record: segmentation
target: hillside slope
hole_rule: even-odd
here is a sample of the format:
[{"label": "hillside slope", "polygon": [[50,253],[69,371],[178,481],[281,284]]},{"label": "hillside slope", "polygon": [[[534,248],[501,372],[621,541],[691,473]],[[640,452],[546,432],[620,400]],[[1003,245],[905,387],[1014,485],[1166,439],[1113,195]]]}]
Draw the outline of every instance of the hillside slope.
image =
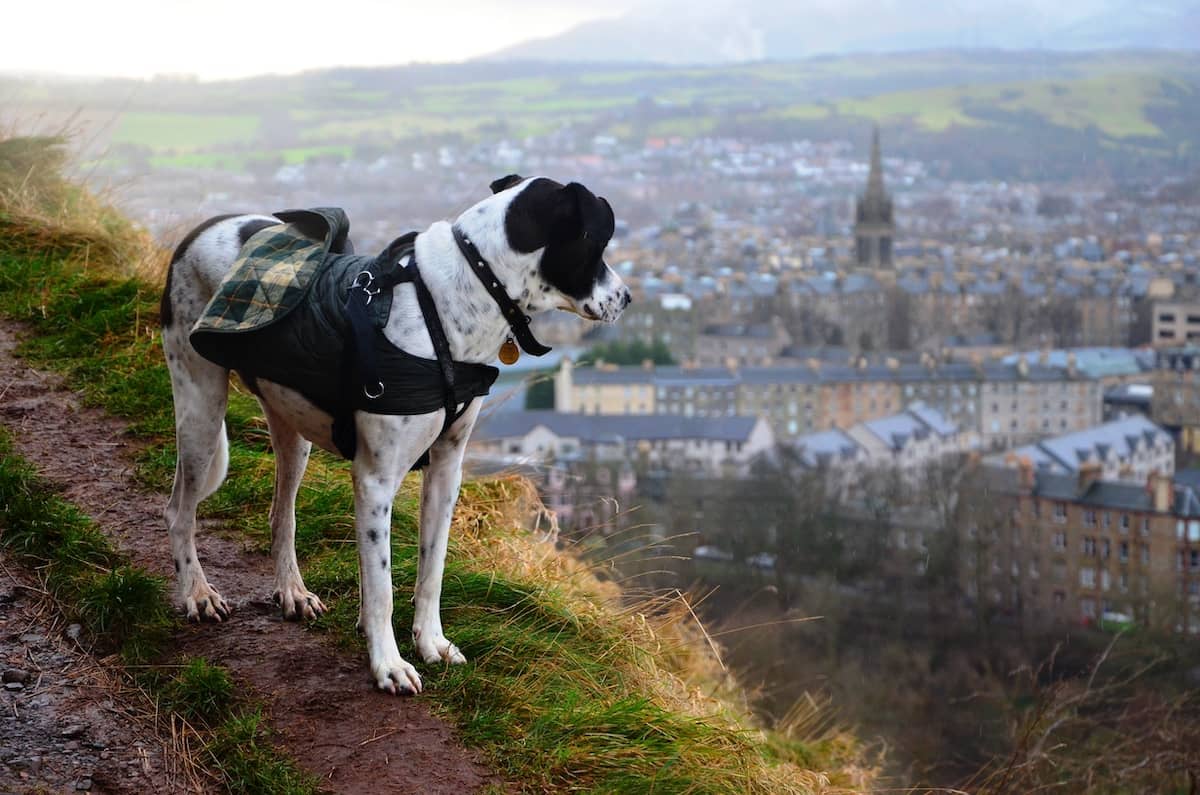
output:
[{"label": "hillside slope", "polygon": [[[298,504],[297,546],[308,584],[325,598],[332,611],[306,629],[278,622],[259,581],[269,571],[267,511],[272,489],[269,452],[258,407],[248,394],[233,393],[228,418],[231,446],[230,479],[203,507],[208,559],[224,571],[238,610],[230,626],[174,627],[157,648],[161,660],[202,653],[223,661],[239,689],[251,692],[283,745],[326,786],[353,792],[356,785],[336,777],[350,765],[370,769],[412,745],[399,727],[425,709],[452,725],[458,738],[481,754],[509,791],[830,793],[869,786],[871,773],[855,738],[838,732],[803,738],[784,726],[768,732],[753,725],[733,683],[711,655],[679,594],[631,606],[583,564],[530,536],[525,523],[540,508],[530,484],[515,477],[470,481],[456,510],[443,601],[447,622],[471,663],[451,668],[424,666],[427,694],[407,702],[373,691],[366,680],[362,640],[355,633],[358,581],[346,463],[314,455]],[[14,448],[64,485],[116,547],[135,564],[165,573],[157,511],[174,469],[169,383],[157,339],[157,293],[151,265],[136,260],[154,255],[134,229],[110,214],[95,222],[103,207],[57,177],[55,141],[0,143],[0,315],[20,322],[28,339],[18,349],[27,364],[57,371],[92,413],[75,416],[50,398],[34,409],[59,413],[34,421],[0,417],[16,437]],[[419,476],[406,481],[393,515],[393,569],[397,593],[397,625],[405,625],[416,564],[416,510]],[[20,515],[9,510],[28,480],[0,481],[0,540],[35,546],[42,542],[36,502],[25,501]],[[436,752],[406,761],[426,760],[431,782],[445,777]],[[335,726],[338,752],[302,753],[323,743]],[[21,182],[3,183],[4,170],[22,157]],[[145,596],[158,612],[165,609],[160,591]],[[22,394],[31,400],[48,391],[34,386]],[[100,410],[123,420],[113,426]]]}]

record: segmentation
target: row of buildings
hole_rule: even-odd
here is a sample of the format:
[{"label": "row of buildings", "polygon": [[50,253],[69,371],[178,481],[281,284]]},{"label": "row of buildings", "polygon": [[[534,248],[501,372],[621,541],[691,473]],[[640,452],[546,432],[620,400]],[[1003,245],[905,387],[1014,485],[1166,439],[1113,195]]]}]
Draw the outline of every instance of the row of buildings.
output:
[{"label": "row of buildings", "polygon": [[881,363],[862,358],[849,365],[812,359],[800,366],[750,367],[636,366],[604,365],[578,369],[565,359],[555,378],[555,410],[568,413],[602,415],[661,415],[709,419],[753,415],[766,419],[779,440],[793,440],[808,433],[843,428],[900,412],[908,405],[919,402],[940,412],[946,419],[976,434],[985,450],[1003,449],[1051,434],[1088,428],[1100,422],[1106,380],[1081,371],[1073,361],[1061,369],[1022,358],[1011,364],[941,362],[927,355],[922,361],[904,363],[892,358]]},{"label": "row of buildings", "polygon": [[[1200,472],[1176,470],[1173,436],[1143,416],[1135,415],[982,458],[972,455],[978,438],[929,407],[918,404],[889,416],[783,441],[808,472],[830,478],[849,516],[864,497],[857,488],[869,472],[895,470],[906,492],[888,512],[890,550],[897,576],[921,576],[927,564],[934,533],[944,532],[936,513],[920,506],[918,474],[938,461],[960,462],[950,469],[973,474],[956,481],[960,508],[954,530],[962,533],[960,582],[967,604],[1038,625],[1056,621],[1135,620],[1174,630],[1200,630]],[[474,453],[496,460],[538,462],[546,501],[570,527],[619,526],[621,510],[644,501],[670,501],[670,481],[685,475],[691,484],[745,477],[755,461],[778,455],[778,442],[765,419],[677,417],[648,414],[597,415],[528,411],[499,413],[480,422],[472,442]],[[710,525],[711,518],[727,514],[703,500],[724,491],[700,487],[686,500],[699,544],[717,550],[727,529]],[[756,566],[771,556],[756,555]]]}]

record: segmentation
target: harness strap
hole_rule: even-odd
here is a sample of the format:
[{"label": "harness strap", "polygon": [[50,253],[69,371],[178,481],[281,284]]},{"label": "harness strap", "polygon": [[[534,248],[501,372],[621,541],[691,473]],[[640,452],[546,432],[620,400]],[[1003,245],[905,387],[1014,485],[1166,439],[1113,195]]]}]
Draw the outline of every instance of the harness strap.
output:
[{"label": "harness strap", "polygon": [[[393,243],[376,262],[391,261],[395,266],[377,276],[368,270],[360,272],[347,292],[343,309],[350,326],[350,333],[347,340],[348,354],[342,361],[342,408],[333,419],[332,434],[334,444],[346,459],[354,459],[357,444],[354,414],[358,389],[370,401],[384,395],[385,385],[380,377],[374,345],[376,331],[367,308],[375,296],[402,283],[413,282],[421,311],[433,345],[443,382],[445,417],[439,438],[464,412],[457,410],[454,365],[448,341],[432,296],[420,275],[415,252],[410,246],[398,249]],[[409,256],[409,263],[403,266],[398,263],[405,255]]]}]

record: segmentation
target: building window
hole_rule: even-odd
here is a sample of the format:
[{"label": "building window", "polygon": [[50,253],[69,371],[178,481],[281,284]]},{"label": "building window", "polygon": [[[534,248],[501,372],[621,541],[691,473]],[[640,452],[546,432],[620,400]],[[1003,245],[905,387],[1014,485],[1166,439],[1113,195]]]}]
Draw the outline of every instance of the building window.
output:
[{"label": "building window", "polygon": [[1095,588],[1095,570],[1092,568],[1080,568],[1080,586],[1087,588]]},{"label": "building window", "polygon": [[1127,533],[1130,527],[1130,518],[1128,514],[1122,514],[1120,518],[1120,529],[1122,533]]},{"label": "building window", "polygon": [[1110,511],[1105,511],[1102,515],[1102,524],[1105,529],[1110,528],[1112,524],[1112,515]]},{"label": "building window", "polygon": [[1141,519],[1140,530],[1141,535],[1145,536],[1149,535],[1150,527],[1149,517],[1144,515]]},{"label": "building window", "polygon": [[1082,554],[1087,557],[1095,557],[1097,549],[1096,541],[1095,537],[1089,536],[1084,536],[1082,539]]},{"label": "building window", "polygon": [[1054,510],[1054,521],[1057,523],[1066,523],[1068,516],[1066,503],[1055,503]]},{"label": "building window", "polygon": [[1096,527],[1096,512],[1093,510],[1085,510],[1083,513],[1083,523],[1085,527]]},{"label": "building window", "polygon": [[1094,619],[1096,616],[1096,603],[1094,599],[1088,598],[1080,599],[1080,609],[1082,617],[1089,619]]},{"label": "building window", "polygon": [[1119,547],[1119,558],[1120,562],[1128,562],[1129,558],[1129,542],[1121,541]]},{"label": "building window", "polygon": [[1067,533],[1063,531],[1055,533],[1052,540],[1053,549],[1061,551],[1067,549]]}]

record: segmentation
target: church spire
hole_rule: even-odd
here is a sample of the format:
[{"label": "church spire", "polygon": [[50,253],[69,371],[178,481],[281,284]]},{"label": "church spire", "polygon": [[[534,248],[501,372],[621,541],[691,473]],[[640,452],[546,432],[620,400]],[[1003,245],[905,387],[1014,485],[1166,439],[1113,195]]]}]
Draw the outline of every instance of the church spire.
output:
[{"label": "church spire", "polygon": [[874,125],[870,158],[870,166],[866,196],[870,198],[883,198],[885,194],[880,144],[880,134],[878,125]]},{"label": "church spire", "polygon": [[854,230],[856,247],[856,260],[859,267],[882,271],[890,271],[893,266],[892,249],[894,231],[893,204],[884,187],[879,128],[876,124],[873,130],[868,181],[865,192],[859,198],[856,204],[856,221]]}]

